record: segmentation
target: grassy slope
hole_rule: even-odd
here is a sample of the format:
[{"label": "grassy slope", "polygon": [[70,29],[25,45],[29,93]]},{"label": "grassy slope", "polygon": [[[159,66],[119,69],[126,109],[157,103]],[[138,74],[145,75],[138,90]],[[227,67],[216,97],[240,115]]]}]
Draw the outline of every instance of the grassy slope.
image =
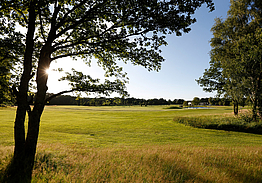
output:
[{"label": "grassy slope", "polygon": [[[206,115],[232,113],[231,108],[187,110],[171,110],[163,109],[163,106],[154,106],[142,107],[138,106],[124,107],[88,107],[62,106],[60,107],[46,107],[42,118],[39,142],[39,153],[34,174],[34,181],[39,182],[47,180],[80,182],[85,181],[114,181],[127,182],[131,180],[140,182],[165,181],[178,182],[189,181],[235,182],[248,181],[257,182],[262,181],[261,172],[262,149],[261,144],[262,136],[258,135],[234,132],[229,132],[213,130],[197,129],[173,122],[174,116],[187,116]],[[6,164],[5,158],[6,154],[12,152],[10,147],[13,143],[13,125],[15,109],[0,109],[0,130],[4,133],[0,133],[0,167]]]}]

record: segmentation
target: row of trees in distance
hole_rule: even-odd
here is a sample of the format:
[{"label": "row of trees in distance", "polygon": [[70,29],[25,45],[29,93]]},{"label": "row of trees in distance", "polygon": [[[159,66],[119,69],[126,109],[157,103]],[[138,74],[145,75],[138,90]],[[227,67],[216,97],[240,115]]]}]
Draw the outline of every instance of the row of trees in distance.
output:
[{"label": "row of trees in distance", "polygon": [[[72,95],[61,95],[54,98],[47,103],[47,105],[71,105],[94,106],[122,106],[127,105],[125,106],[136,105],[146,106],[149,105],[180,105],[187,106],[191,104],[192,105],[210,105],[225,106],[229,106],[234,104],[233,100],[229,98],[223,98],[215,97],[203,98],[195,97],[191,100],[177,99],[172,100],[170,99],[167,100],[163,98],[143,99],[136,98],[132,97],[127,98],[113,97],[115,98],[101,97],[91,98],[71,96]],[[14,97],[10,96],[8,101],[7,98],[1,99],[1,96],[0,99],[0,105],[2,106],[13,105],[17,105],[17,103]],[[240,106],[244,106],[249,104],[247,99],[242,99],[240,103],[239,104]],[[33,94],[30,94],[32,95],[28,97],[29,102],[31,99],[31,104],[35,103],[34,102]],[[54,94],[51,93],[47,93],[47,98],[54,95]]]},{"label": "row of trees in distance", "polygon": [[[156,99],[158,98],[150,99],[141,99],[130,97],[132,98],[122,98],[118,97],[110,98],[103,97],[93,98],[86,98],[76,97],[68,95],[62,95],[60,96],[55,98],[50,101],[49,101],[48,105],[72,105],[93,106],[126,106],[139,105],[143,106],[152,105],[180,105],[187,106],[190,101],[192,105],[214,105],[227,106],[232,105],[232,100],[227,98],[202,98],[194,97],[194,99],[189,101],[182,99],[167,100],[162,98]],[[242,106],[246,105],[245,103],[241,103]],[[53,94],[49,94],[47,95],[51,95]]]}]

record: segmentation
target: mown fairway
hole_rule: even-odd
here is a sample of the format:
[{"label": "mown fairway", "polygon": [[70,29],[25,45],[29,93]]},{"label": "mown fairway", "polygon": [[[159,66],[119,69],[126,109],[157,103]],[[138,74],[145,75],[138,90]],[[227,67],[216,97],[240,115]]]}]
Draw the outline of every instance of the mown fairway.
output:
[{"label": "mown fairway", "polygon": [[[163,109],[167,106],[154,106],[142,107],[138,106],[124,107],[94,107],[72,106],[47,106],[43,115],[41,124],[36,164],[33,177],[33,182],[134,182],[250,182],[262,182],[262,149],[261,145],[262,135],[201,129],[197,129],[177,123],[172,119],[176,116],[223,115],[232,115],[232,107],[222,107],[214,109]],[[13,138],[13,127],[15,108],[2,108],[0,112],[0,170],[6,166],[12,152]]]}]

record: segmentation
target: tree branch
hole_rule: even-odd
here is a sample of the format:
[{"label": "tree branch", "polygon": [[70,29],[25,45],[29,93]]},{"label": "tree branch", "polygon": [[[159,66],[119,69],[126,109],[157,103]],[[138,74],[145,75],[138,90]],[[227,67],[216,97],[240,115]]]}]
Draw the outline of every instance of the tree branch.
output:
[{"label": "tree branch", "polygon": [[57,16],[59,12],[61,9],[61,5],[58,5],[58,1],[56,1],[56,3],[53,15],[51,21],[51,29],[53,29],[53,27],[56,31],[56,27],[55,27]]},{"label": "tree branch", "polygon": [[[78,91],[81,92],[79,91],[85,92],[83,91],[90,92],[104,92],[104,90],[101,90],[90,88],[90,90],[82,89],[75,89],[62,91],[49,97],[45,99],[45,102],[47,102],[54,98],[66,93],[69,93],[74,91]],[[115,91],[112,89],[107,89],[107,91]]]},{"label": "tree branch", "polygon": [[26,23],[27,24],[28,24],[28,20],[24,14],[20,9],[16,9],[16,11],[17,11],[21,14],[23,18]]},{"label": "tree branch", "polygon": [[[107,40],[103,40],[99,42],[93,43],[89,43],[91,42],[85,41],[96,37],[99,37],[114,28],[122,27],[120,26],[113,26],[108,29],[97,35],[91,36],[85,39],[86,40],[81,40],[77,42],[70,44],[62,46],[59,47],[59,45],[66,44],[66,43],[70,43],[69,41],[67,42],[61,42],[54,45],[54,50],[52,51],[56,51],[60,49],[63,49],[75,46],[81,44],[97,45],[105,42],[109,42],[118,39],[123,39],[128,37],[140,35],[145,33],[148,32],[148,29],[144,29],[144,30],[134,33],[125,35],[126,36],[121,36],[117,35],[109,37],[104,37],[108,39]],[[71,36],[69,34],[69,36],[67,38]],[[132,24],[127,24],[130,25]],[[57,45],[58,47],[56,47]]]},{"label": "tree branch", "polygon": [[38,10],[39,14],[40,26],[41,34],[43,38],[44,42],[46,42],[46,38],[44,34],[44,31],[42,19],[40,7],[39,8]]},{"label": "tree branch", "polygon": [[[93,11],[102,6],[106,3],[106,0],[104,0],[104,1],[96,6],[95,6],[91,8],[90,9],[82,18],[74,23],[68,27],[65,28],[60,32],[56,35],[56,39],[57,38],[61,36],[68,31],[75,28],[77,26],[82,23],[86,22],[86,18],[88,18],[90,14],[91,16],[93,13]],[[61,24],[60,22],[56,28],[57,30],[60,26],[64,25],[65,21],[62,21]]]},{"label": "tree branch", "polygon": [[58,27],[59,27],[64,24],[66,19],[70,13],[71,13],[78,8],[84,4],[85,4],[85,1],[82,1],[82,2],[75,6],[65,14],[63,18],[61,19],[59,25],[58,23]]},{"label": "tree branch", "polygon": [[84,52],[71,53],[63,55],[60,55],[53,58],[51,58],[51,62],[58,59],[66,57],[75,56],[83,54],[88,54],[93,53],[96,51],[92,50],[88,52],[82,51]]},{"label": "tree branch", "polygon": [[54,98],[63,94],[72,92],[75,90],[64,90],[66,91],[62,91],[49,97],[45,99],[45,102],[47,102]]}]

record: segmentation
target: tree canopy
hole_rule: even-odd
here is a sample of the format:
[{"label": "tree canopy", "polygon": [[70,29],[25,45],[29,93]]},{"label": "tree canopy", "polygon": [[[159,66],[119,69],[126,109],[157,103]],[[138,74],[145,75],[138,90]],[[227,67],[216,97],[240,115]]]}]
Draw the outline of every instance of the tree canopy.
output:
[{"label": "tree canopy", "polygon": [[194,105],[198,105],[200,103],[200,99],[198,97],[194,97],[192,101],[193,106]]},{"label": "tree canopy", "polygon": [[231,0],[231,5],[226,19],[218,18],[211,30],[214,37],[210,40],[212,49],[210,53],[211,57],[210,68],[206,70],[203,75],[197,82],[203,87],[205,91],[218,91],[218,94],[224,94],[229,97],[231,97],[235,104],[235,108],[245,98],[250,98],[253,108],[253,117],[255,120],[257,112],[256,109],[258,105],[261,109],[261,82],[262,72],[261,51],[261,27],[262,13],[261,15],[262,5],[261,1],[253,0]]},{"label": "tree canopy", "polygon": [[15,31],[15,26],[14,22],[11,21],[7,23],[5,19],[0,19],[0,104],[12,104],[14,101],[14,97],[11,92],[11,87],[10,89],[11,82],[13,85],[17,85],[16,79],[18,79],[18,76],[14,76],[13,74],[15,73],[19,73],[17,65],[21,64],[21,58],[24,50],[24,46],[22,42],[23,35]]}]

